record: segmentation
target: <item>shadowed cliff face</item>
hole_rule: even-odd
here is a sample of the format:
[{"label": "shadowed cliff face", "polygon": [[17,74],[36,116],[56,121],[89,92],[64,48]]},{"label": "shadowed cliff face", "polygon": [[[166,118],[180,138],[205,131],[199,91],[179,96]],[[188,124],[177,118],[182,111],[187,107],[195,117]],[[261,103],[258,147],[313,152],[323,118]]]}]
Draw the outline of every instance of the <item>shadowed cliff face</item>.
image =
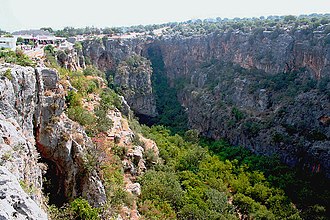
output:
[{"label": "shadowed cliff face", "polygon": [[[263,32],[258,34],[237,32],[215,33],[207,35],[188,37],[168,36],[150,41],[139,39],[119,42],[110,40],[104,44],[89,43],[84,45],[84,54],[97,66],[114,70],[121,60],[133,53],[144,56],[153,61],[161,57],[164,67],[163,73],[171,89],[177,91],[177,98],[181,106],[185,108],[189,127],[196,129],[206,136],[217,139],[226,137],[232,144],[246,146],[256,153],[267,155],[278,154],[288,165],[297,165],[310,172],[323,172],[330,176],[330,165],[328,159],[330,155],[330,132],[328,120],[330,116],[329,96],[330,58],[330,45],[325,42],[326,34],[312,33],[306,33],[302,31],[288,32],[283,31],[278,33]],[[156,48],[157,52],[149,53]],[[90,53],[97,50],[99,53]],[[156,102],[160,100],[156,96]]]},{"label": "shadowed cliff face", "polygon": [[62,86],[59,82],[59,78],[56,71],[49,69],[43,69],[39,68],[36,71],[37,92],[36,90],[37,97],[36,108],[34,114],[34,122],[35,136],[37,148],[45,162],[50,161],[50,168],[48,172],[53,172],[47,175],[51,177],[50,182],[54,183],[51,198],[56,205],[62,205],[61,203],[65,202],[72,198],[76,198],[81,196],[87,199],[92,205],[97,206],[104,204],[106,200],[105,191],[100,179],[95,170],[88,171],[86,167],[88,150],[94,148],[92,141],[87,135],[83,127],[77,123],[68,118],[64,112],[65,108],[65,92]]}]

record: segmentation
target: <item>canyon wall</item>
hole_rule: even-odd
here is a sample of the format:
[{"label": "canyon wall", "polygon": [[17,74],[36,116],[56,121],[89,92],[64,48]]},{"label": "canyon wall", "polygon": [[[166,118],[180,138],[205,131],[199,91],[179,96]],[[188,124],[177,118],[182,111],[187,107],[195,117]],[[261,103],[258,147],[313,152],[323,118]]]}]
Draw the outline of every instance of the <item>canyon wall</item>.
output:
[{"label": "canyon wall", "polygon": [[[153,56],[158,56],[164,67],[162,74],[166,75],[170,86],[177,91],[179,101],[186,111],[190,128],[196,129],[205,136],[217,139],[222,138],[228,139],[231,144],[244,146],[259,154],[268,155],[277,154],[287,164],[300,167],[308,172],[323,172],[330,177],[330,164],[328,159],[330,155],[330,105],[329,95],[330,85],[329,81],[330,73],[330,45],[326,41],[327,34],[320,32],[306,32],[302,30],[290,31],[265,31],[257,33],[245,33],[237,31],[223,33],[217,32],[211,34],[187,37],[167,35],[152,39],[146,38],[123,40],[103,40],[85,42],[83,50],[86,57],[93,64],[102,69],[112,71],[116,79],[118,73],[117,68],[120,62],[133,54],[155,60]],[[140,85],[147,88],[149,83],[144,82]],[[128,103],[134,106],[134,98]],[[155,82],[152,82],[152,88],[156,88]],[[122,80],[116,84],[122,86],[121,82],[126,80]],[[152,63],[153,67],[160,64]]]}]

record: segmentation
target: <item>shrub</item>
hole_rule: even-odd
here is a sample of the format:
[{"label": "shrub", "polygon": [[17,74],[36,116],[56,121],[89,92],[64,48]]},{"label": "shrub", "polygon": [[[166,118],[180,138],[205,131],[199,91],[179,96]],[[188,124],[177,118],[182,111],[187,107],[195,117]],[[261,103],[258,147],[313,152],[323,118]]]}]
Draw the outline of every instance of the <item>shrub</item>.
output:
[{"label": "shrub", "polygon": [[166,202],[155,202],[150,200],[146,200],[141,204],[139,209],[142,215],[142,219],[159,220],[170,220],[177,219],[176,214],[172,207]]},{"label": "shrub", "polygon": [[97,130],[100,132],[107,132],[113,125],[113,121],[107,116],[107,112],[100,108],[99,108],[95,111],[95,115],[97,116]]},{"label": "shrub", "polygon": [[48,211],[49,217],[53,220],[59,220],[63,219],[72,220],[99,220],[100,218],[99,216],[100,210],[96,208],[91,207],[87,200],[86,200],[82,198],[78,198],[74,200],[69,204],[65,204],[60,208],[58,208],[54,205],[49,206]]},{"label": "shrub", "polygon": [[1,49],[0,52],[0,58],[3,58],[5,62],[10,63],[14,63],[23,66],[30,66],[34,67],[35,65],[35,63],[26,55],[20,50],[16,50],[16,52],[12,51],[8,49]]},{"label": "shrub", "polygon": [[11,81],[13,78],[11,73],[11,69],[7,69],[4,74],[4,75],[7,79]]},{"label": "shrub", "polygon": [[73,91],[69,91],[67,96],[66,97],[66,102],[68,103],[70,107],[74,107],[81,106],[82,102],[82,98],[81,94],[78,93],[72,90]]},{"label": "shrub", "polygon": [[82,51],[83,47],[81,43],[82,42],[77,42],[79,41],[75,42],[74,47],[76,50],[81,51]]},{"label": "shrub", "polygon": [[238,122],[239,121],[243,119],[245,118],[243,117],[245,117],[243,112],[236,107],[233,107],[232,110],[232,114],[235,118]]},{"label": "shrub", "polygon": [[95,119],[94,115],[86,110],[82,107],[78,106],[76,106],[68,108],[67,113],[68,113],[68,117],[73,120],[84,126],[91,126],[95,123]]},{"label": "shrub", "polygon": [[92,65],[88,65],[83,71],[84,75],[87,76],[97,76],[102,78],[105,79],[105,73],[99,70],[93,66]]},{"label": "shrub", "polygon": [[115,107],[119,109],[121,109],[121,101],[117,94],[112,90],[107,88],[106,90],[105,88],[101,94],[101,97],[100,108],[102,108],[107,111],[110,109],[113,109]]}]

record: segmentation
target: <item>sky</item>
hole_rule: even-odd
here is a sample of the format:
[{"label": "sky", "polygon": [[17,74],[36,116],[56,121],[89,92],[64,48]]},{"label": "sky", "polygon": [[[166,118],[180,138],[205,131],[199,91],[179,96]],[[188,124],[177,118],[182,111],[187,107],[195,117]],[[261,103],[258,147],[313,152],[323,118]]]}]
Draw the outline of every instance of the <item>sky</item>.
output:
[{"label": "sky", "polygon": [[177,22],[200,18],[200,19],[222,17],[220,18],[249,17],[256,17],[272,15],[296,15],[316,13],[330,13],[330,0],[225,0],[137,0],[34,0],[0,0],[0,29],[8,31],[12,31],[26,29],[38,29],[42,27],[51,27],[55,29],[59,29],[67,26],[78,27],[94,26],[99,27],[129,26],[143,24],[156,24],[177,21]]}]

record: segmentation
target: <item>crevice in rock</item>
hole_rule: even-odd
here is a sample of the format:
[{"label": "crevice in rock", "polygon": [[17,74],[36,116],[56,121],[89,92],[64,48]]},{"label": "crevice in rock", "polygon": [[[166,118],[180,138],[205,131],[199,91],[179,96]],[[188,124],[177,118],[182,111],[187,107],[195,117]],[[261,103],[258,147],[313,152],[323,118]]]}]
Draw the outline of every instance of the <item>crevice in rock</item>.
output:
[{"label": "crevice in rock", "polygon": [[136,114],[134,115],[138,118],[139,122],[139,123],[144,124],[148,126],[151,126],[155,124],[155,117],[151,117],[147,115],[141,114],[134,113]]},{"label": "crevice in rock", "polygon": [[[142,115],[140,122],[144,124],[151,125],[155,124],[164,125],[170,128],[173,133],[178,133],[178,132],[187,130],[188,120],[187,115],[184,109],[181,105],[178,99],[177,89],[176,89],[174,84],[172,83],[167,75],[166,69],[163,57],[163,53],[159,45],[155,44],[150,44],[147,49],[147,57],[151,62],[153,71],[151,79],[152,83],[152,88],[154,92],[156,101],[156,111],[158,112],[158,116],[154,118],[147,118]],[[146,121],[149,123],[144,123]]]},{"label": "crevice in rock", "polygon": [[46,164],[48,168],[45,174],[44,173],[43,184],[43,191],[46,196],[48,196],[50,206],[51,205],[53,204],[60,208],[67,200],[64,190],[64,179],[60,177],[63,176],[63,175],[60,170],[57,166],[56,163],[48,159],[42,158],[39,162]]}]

